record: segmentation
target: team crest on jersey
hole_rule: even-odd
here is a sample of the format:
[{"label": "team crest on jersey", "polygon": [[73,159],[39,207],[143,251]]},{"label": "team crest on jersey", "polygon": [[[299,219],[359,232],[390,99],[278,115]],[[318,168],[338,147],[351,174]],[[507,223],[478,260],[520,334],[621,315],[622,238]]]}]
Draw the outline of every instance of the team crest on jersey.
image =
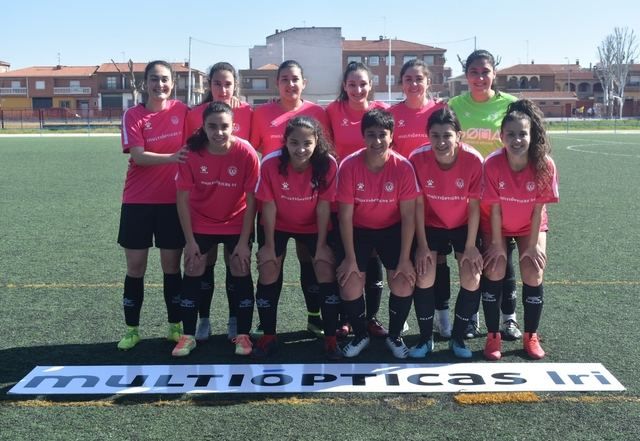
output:
[{"label": "team crest on jersey", "polygon": [[346,118],[345,117],[342,121],[342,127],[346,127],[349,126],[349,120]]},{"label": "team crest on jersey", "polygon": [[200,165],[200,170],[201,174],[208,174],[208,167],[206,165],[202,165],[201,167]]},{"label": "team crest on jersey", "polygon": [[289,186],[288,182],[283,182],[281,185],[281,189],[285,191],[288,191],[289,190]]},{"label": "team crest on jersey", "polygon": [[464,180],[462,178],[458,178],[455,183],[457,187],[457,188],[462,189],[464,186]]},{"label": "team crest on jersey", "polygon": [[151,121],[146,121],[145,124],[145,130],[151,130],[152,128],[152,126]]},{"label": "team crest on jersey", "polygon": [[527,191],[531,192],[535,190],[535,183],[531,181],[530,181],[526,183],[526,187]]},{"label": "team crest on jersey", "polygon": [[365,191],[365,187],[364,183],[361,182],[356,185],[357,192],[358,191]]},{"label": "team crest on jersey", "polygon": [[505,188],[505,182],[503,181],[499,181],[498,185],[499,189],[500,190],[504,190]]},{"label": "team crest on jersey", "polygon": [[230,166],[228,169],[228,174],[231,176],[236,176],[238,172],[238,171],[237,167],[233,166]]},{"label": "team crest on jersey", "polygon": [[270,123],[270,127],[275,127],[277,126],[277,122],[276,120],[272,120]]},{"label": "team crest on jersey", "polygon": [[170,120],[173,125],[178,125],[180,121],[180,120],[177,115],[176,117],[175,115],[173,116],[172,116]]},{"label": "team crest on jersey", "polygon": [[405,127],[405,120],[402,119],[398,121],[398,127]]},{"label": "team crest on jersey", "polygon": [[430,188],[434,188],[434,181],[432,179],[428,179],[426,182],[426,187]]},{"label": "team crest on jersey", "polygon": [[388,192],[392,192],[394,188],[394,184],[391,182],[386,182],[384,186],[385,190]]}]

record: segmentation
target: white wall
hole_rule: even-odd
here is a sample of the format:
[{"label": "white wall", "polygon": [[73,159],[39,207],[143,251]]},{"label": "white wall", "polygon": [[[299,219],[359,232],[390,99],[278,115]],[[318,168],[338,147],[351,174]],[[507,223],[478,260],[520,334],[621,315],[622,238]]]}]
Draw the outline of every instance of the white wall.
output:
[{"label": "white wall", "polygon": [[337,98],[342,72],[342,43],[341,28],[294,28],[266,37],[266,45],[255,46],[248,51],[252,62],[252,68],[257,68],[266,64],[272,64],[279,65],[282,61],[290,59],[298,61],[303,68],[308,82],[303,97],[311,101],[324,100],[331,100]]}]

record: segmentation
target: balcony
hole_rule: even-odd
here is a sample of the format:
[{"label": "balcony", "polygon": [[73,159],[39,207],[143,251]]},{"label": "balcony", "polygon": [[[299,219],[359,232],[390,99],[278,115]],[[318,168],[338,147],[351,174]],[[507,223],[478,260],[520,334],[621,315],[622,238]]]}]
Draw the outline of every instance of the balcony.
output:
[{"label": "balcony", "polygon": [[53,89],[54,95],[91,95],[91,87],[86,87],[74,86],[72,87],[54,87]]},{"label": "balcony", "polygon": [[25,87],[11,87],[7,88],[0,88],[0,95],[27,95],[27,88]]}]

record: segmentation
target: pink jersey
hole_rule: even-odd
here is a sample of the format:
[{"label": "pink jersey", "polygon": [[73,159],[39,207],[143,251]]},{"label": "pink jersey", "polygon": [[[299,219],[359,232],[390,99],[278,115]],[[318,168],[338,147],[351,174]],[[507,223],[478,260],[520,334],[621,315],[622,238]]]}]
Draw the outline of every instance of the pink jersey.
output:
[{"label": "pink jersey", "polygon": [[353,223],[354,227],[373,229],[380,229],[389,227],[401,221],[400,206],[400,201],[415,199],[420,194],[414,170],[410,162],[393,150],[389,151],[390,155],[381,172],[373,173],[367,168],[365,160],[367,150],[363,148],[344,159],[340,165],[338,173],[338,186],[336,199],[340,203],[354,205]]},{"label": "pink jersey", "polygon": [[345,158],[352,153],[360,149],[364,146],[363,136],[361,130],[361,120],[366,111],[376,109],[387,109],[389,106],[385,103],[376,101],[370,102],[367,110],[359,111],[353,109],[349,106],[348,101],[339,101],[335,100],[327,106],[326,110],[331,126],[336,154],[339,160]]},{"label": "pink jersey", "polygon": [[331,202],[335,200],[337,164],[334,158],[330,156],[330,167],[326,176],[326,188],[316,192],[311,184],[312,174],[311,166],[302,172],[297,172],[288,164],[286,177],[279,173],[280,159],[282,152],[281,148],[264,157],[261,166],[260,177],[256,189],[256,198],[263,202],[275,201],[277,211],[275,229],[284,232],[309,234],[318,232],[316,208],[319,199]]},{"label": "pink jersey", "polygon": [[[527,236],[530,232],[531,220],[535,204],[557,203],[559,199],[557,174],[555,164],[550,157],[546,157],[551,173],[545,189],[539,190],[533,165],[529,164],[525,169],[519,172],[512,171],[509,165],[505,148],[501,148],[488,156],[485,161],[484,168],[484,190],[482,198],[482,209],[481,230],[487,233],[491,232],[490,221],[490,205],[499,203],[502,211],[502,236]],[[546,208],[543,207],[540,231],[546,231],[548,227]]]},{"label": "pink jersey", "polygon": [[264,156],[280,148],[284,145],[283,136],[288,122],[291,118],[302,115],[315,118],[322,126],[328,139],[330,139],[330,125],[325,111],[321,106],[304,100],[302,106],[296,110],[292,111],[284,111],[278,102],[265,104],[256,108],[253,113],[251,136],[251,144]]},{"label": "pink jersey", "polygon": [[[250,136],[251,121],[253,111],[251,106],[246,103],[241,103],[240,107],[233,109],[233,135],[240,138],[248,140]],[[207,102],[201,104],[190,110],[187,117],[186,134],[187,138],[203,125],[203,120],[202,119],[204,111],[211,102]]]},{"label": "pink jersey", "polygon": [[[128,154],[131,147],[142,147],[145,151],[163,154],[172,154],[178,151],[184,144],[184,128],[188,107],[180,101],[174,100],[168,100],[164,110],[157,112],[151,112],[142,104],[130,108],[123,114],[121,139],[123,152]],[[123,193],[123,203],[134,204],[175,204],[176,200],[175,185],[173,181],[177,170],[177,164],[166,164],[150,166],[138,166],[130,157]]]},{"label": "pink jersey", "polygon": [[190,151],[186,162],[179,165],[179,171],[175,178],[175,186],[178,190],[189,191],[189,200],[192,228],[195,233],[228,235],[241,233],[244,213],[246,209],[246,193],[253,193],[259,174],[259,159],[253,147],[245,140],[236,137],[228,153],[224,155],[214,155],[205,149],[195,152]]},{"label": "pink jersey", "polygon": [[388,110],[393,115],[395,123],[393,137],[394,149],[402,155],[408,157],[413,150],[424,145],[429,144],[429,140],[426,129],[427,121],[431,114],[435,111],[446,106],[444,103],[436,103],[430,100],[425,106],[417,110],[409,108],[404,102],[397,103]]},{"label": "pink jersey", "polygon": [[444,170],[438,165],[435,155],[430,145],[424,146],[413,151],[409,158],[414,166],[418,180],[425,202],[425,224],[429,227],[452,229],[466,225],[468,221],[468,205],[469,199],[481,200],[482,184],[482,169],[483,159],[481,155],[469,145],[461,144],[456,161],[451,168]]}]

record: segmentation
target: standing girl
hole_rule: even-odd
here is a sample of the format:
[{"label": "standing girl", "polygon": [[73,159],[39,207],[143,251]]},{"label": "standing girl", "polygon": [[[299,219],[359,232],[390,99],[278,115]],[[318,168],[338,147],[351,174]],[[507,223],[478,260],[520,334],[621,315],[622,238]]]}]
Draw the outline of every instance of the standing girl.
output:
[{"label": "standing girl", "polygon": [[421,338],[418,344],[411,349],[409,355],[417,358],[426,356],[433,350],[432,331],[434,304],[433,286],[436,272],[435,263],[437,254],[445,255],[452,246],[458,263],[460,281],[460,290],[456,301],[453,331],[449,344],[455,356],[461,358],[471,358],[472,354],[464,342],[464,332],[471,316],[477,311],[480,299],[479,283],[483,266],[482,257],[477,247],[477,236],[480,219],[480,203],[483,159],[475,149],[461,142],[461,126],[454,112],[446,107],[433,112],[427,123],[430,144],[414,150],[409,158],[415,168],[422,194],[418,199],[416,211],[416,230],[417,248],[415,256],[417,277],[414,302]]},{"label": "standing girl", "polygon": [[[283,145],[283,136],[289,120],[296,116],[309,116],[317,120],[325,132],[326,137],[329,138],[330,129],[327,116],[323,108],[316,104],[303,100],[302,93],[306,86],[306,80],[301,66],[296,60],[286,60],[279,66],[276,77],[279,91],[279,101],[263,105],[255,109],[252,120],[251,143],[264,157],[270,153],[280,149]],[[296,240],[296,250],[300,266],[300,281],[306,304],[308,317],[307,324],[307,330],[321,337],[323,327],[320,315],[320,297],[318,291],[318,285],[309,251]],[[262,233],[258,226],[258,236],[259,240]],[[282,284],[282,276],[280,276],[277,283]]]},{"label": "standing girl", "polygon": [[446,106],[442,103],[437,103],[429,98],[428,92],[430,83],[430,73],[426,64],[422,60],[412,59],[403,65],[400,72],[400,78],[405,100],[392,106],[389,110],[392,114],[396,123],[393,140],[393,148],[406,158],[414,149],[429,144],[429,138],[426,129],[427,120],[433,112]]},{"label": "standing girl", "polygon": [[259,272],[259,279],[256,295],[256,303],[264,334],[254,346],[253,357],[264,357],[270,355],[276,348],[276,326],[277,308],[281,287],[277,282],[281,271],[287,243],[291,237],[306,246],[313,258],[313,264],[319,287],[324,328],[325,352],[328,358],[335,359],[341,356],[336,343],[336,331],[339,301],[339,293],[335,277],[335,267],[333,254],[329,246],[330,206],[335,197],[335,178],[338,164],[330,154],[330,146],[324,137],[322,127],[315,119],[303,115],[289,120],[284,136],[284,147],[265,156],[262,162],[260,178],[256,190],[256,198],[262,202],[261,224],[265,233],[257,255]]},{"label": "standing girl", "polygon": [[356,335],[343,349],[345,357],[356,357],[369,343],[370,339],[366,328],[365,302],[363,298],[364,275],[371,253],[376,251],[387,270],[387,279],[391,292],[389,302],[389,333],[385,342],[395,357],[406,358],[409,352],[400,335],[410,309],[415,280],[415,273],[410,254],[415,230],[415,203],[419,192],[414,171],[409,161],[391,149],[394,121],[391,114],[383,110],[375,109],[365,113],[361,127],[366,147],[345,158],[340,165],[338,183],[339,220],[341,237],[344,249],[339,252],[337,274],[344,309]]},{"label": "standing girl", "polygon": [[[497,91],[495,87],[496,71],[496,63],[492,54],[485,50],[476,50],[467,57],[464,67],[465,74],[470,91],[451,99],[448,104],[457,114],[463,130],[463,141],[477,149],[485,158],[492,152],[501,147],[500,136],[500,125],[505,114],[507,106],[518,98],[509,94]],[[503,290],[501,329],[506,339],[513,340],[521,338],[521,334],[516,319],[516,280],[512,257],[516,243],[510,242],[507,249],[508,258]],[[477,315],[470,322],[465,336],[470,339],[479,335],[479,329]],[[438,273],[443,275],[442,279],[448,279],[448,268]],[[485,284],[483,278],[480,284]],[[448,290],[442,295],[448,295]]]},{"label": "standing girl", "polygon": [[[389,106],[382,102],[373,100],[374,96],[371,71],[362,62],[351,62],[347,66],[343,75],[340,94],[337,99],[328,105],[326,110],[331,126],[336,153],[339,160],[362,148],[364,144],[361,128],[362,117],[366,111],[374,109],[385,109]],[[382,263],[376,255],[369,259],[366,271],[365,291],[367,326],[370,335],[376,337],[386,337],[388,332],[377,318],[380,305],[383,285]],[[348,334],[348,327],[345,323],[342,333]]]},{"label": "standing girl", "polygon": [[[484,167],[483,217],[481,227],[483,236],[482,240],[484,251],[484,274],[487,279],[482,295],[483,308],[488,332],[484,355],[489,360],[501,359],[501,335],[499,331],[499,308],[507,257],[507,241],[514,238],[518,248],[520,259],[520,269],[523,286],[522,298],[524,309],[524,350],[533,359],[543,358],[545,353],[540,344],[537,332],[543,305],[543,276],[546,265],[546,243],[548,227],[546,208],[545,204],[558,202],[558,184],[555,164],[549,155],[550,147],[543,125],[543,114],[530,100],[519,100],[509,105],[501,126],[500,135],[504,147],[491,154],[486,160]],[[486,215],[485,205],[490,213]]]},{"label": "standing girl", "polygon": [[211,102],[203,113],[203,125],[187,141],[189,152],[185,163],[180,165],[176,179],[178,212],[186,240],[184,263],[185,273],[180,304],[184,329],[184,334],[172,352],[173,357],[187,356],[196,346],[195,333],[202,278],[207,261],[208,252],[217,252],[217,245],[222,243],[235,288],[236,310],[238,325],[238,334],[234,339],[236,355],[249,355],[253,347],[249,338],[254,302],[250,263],[250,243],[255,213],[255,202],[253,194],[259,173],[259,161],[254,149],[248,142],[233,135],[233,111],[226,103]]},{"label": "standing girl", "polygon": [[[211,67],[208,77],[209,81],[209,91],[205,98],[203,103],[192,109],[187,116],[187,134],[191,135],[202,126],[203,119],[202,115],[212,101],[224,102],[233,108],[233,135],[248,141],[250,133],[252,109],[250,105],[239,100],[239,85],[237,71],[229,62],[218,62]],[[211,334],[210,311],[214,288],[214,268],[217,258],[216,249],[208,253],[208,259],[202,281],[202,293],[199,305],[199,319],[195,338],[199,341],[207,340]],[[229,313],[228,330],[228,339],[234,339],[237,333],[237,322],[235,312],[235,301],[233,297],[233,286],[230,282],[232,277],[229,271],[230,266],[226,262],[226,278],[225,282]]]},{"label": "standing girl", "polygon": [[123,115],[122,128],[122,151],[130,155],[129,164],[123,194],[118,243],[124,248],[127,265],[127,272],[124,283],[123,304],[127,332],[117,345],[120,350],[132,349],[140,340],[138,327],[144,295],[144,276],[146,271],[149,248],[154,244],[160,249],[161,268],[164,274],[164,297],[169,321],[167,340],[178,342],[181,334],[179,305],[181,281],[180,258],[184,241],[177,214],[174,178],[177,170],[177,164],[184,161],[187,152],[182,147],[184,140],[184,126],[188,108],[181,102],[169,99],[174,85],[174,77],[170,63],[159,60],[148,63],[145,69],[144,76],[147,94],[147,102],[128,109]]}]

